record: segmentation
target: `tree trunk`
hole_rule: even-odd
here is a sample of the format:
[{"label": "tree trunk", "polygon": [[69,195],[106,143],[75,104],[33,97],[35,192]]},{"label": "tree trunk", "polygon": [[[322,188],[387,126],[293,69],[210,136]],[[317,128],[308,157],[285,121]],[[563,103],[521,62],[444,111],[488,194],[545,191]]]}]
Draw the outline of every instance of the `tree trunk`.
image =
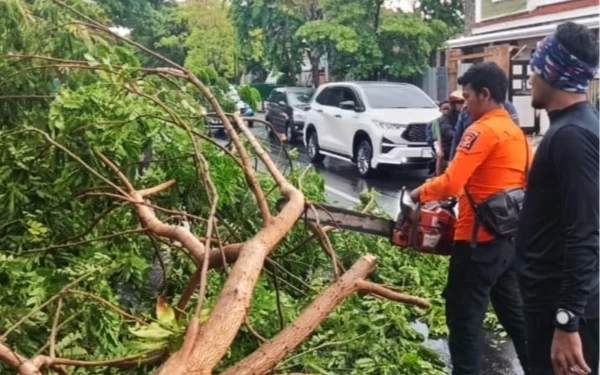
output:
[{"label": "tree trunk", "polygon": [[307,55],[309,60],[311,64],[311,73],[313,82],[313,86],[316,90],[320,84],[320,72],[319,67],[320,57],[317,55],[313,54],[311,50],[307,49]]}]

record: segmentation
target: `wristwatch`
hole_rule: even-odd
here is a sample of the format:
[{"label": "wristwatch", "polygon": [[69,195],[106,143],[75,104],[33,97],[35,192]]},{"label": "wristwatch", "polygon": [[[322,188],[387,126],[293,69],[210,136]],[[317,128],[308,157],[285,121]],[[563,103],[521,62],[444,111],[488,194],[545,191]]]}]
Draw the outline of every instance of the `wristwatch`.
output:
[{"label": "wristwatch", "polygon": [[555,327],[568,332],[574,332],[578,330],[578,319],[576,315],[570,311],[564,308],[560,308],[556,310],[555,319]]}]

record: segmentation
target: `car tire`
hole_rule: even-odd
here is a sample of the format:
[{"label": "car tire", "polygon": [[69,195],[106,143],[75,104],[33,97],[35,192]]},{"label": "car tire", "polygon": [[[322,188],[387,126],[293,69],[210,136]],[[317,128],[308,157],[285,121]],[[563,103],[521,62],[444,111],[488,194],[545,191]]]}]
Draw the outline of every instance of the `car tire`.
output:
[{"label": "car tire", "polygon": [[312,163],[318,163],[322,162],[325,158],[325,156],[321,154],[318,142],[318,137],[316,131],[312,130],[308,135],[307,144],[307,152],[310,159]]},{"label": "car tire", "polygon": [[285,127],[285,134],[287,138],[289,144],[291,144],[295,143],[297,139],[297,135],[293,127],[290,123],[287,123]]},{"label": "car tire", "polygon": [[371,142],[366,139],[362,139],[359,143],[356,150],[356,162],[358,174],[362,177],[368,177],[373,174],[374,170],[371,166],[371,162],[373,155],[373,150]]},{"label": "car tire", "polygon": [[249,128],[253,128],[254,126],[254,121],[247,121],[248,126]]}]

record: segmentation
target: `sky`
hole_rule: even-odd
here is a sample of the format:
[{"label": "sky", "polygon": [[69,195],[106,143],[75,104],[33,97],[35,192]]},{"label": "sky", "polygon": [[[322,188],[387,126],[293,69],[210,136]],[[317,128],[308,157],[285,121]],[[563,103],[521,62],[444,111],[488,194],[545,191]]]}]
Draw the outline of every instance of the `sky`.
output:
[{"label": "sky", "polygon": [[413,0],[386,0],[386,2],[385,6],[394,9],[400,9],[406,12],[408,12],[412,11],[413,7],[412,6],[415,1]]}]

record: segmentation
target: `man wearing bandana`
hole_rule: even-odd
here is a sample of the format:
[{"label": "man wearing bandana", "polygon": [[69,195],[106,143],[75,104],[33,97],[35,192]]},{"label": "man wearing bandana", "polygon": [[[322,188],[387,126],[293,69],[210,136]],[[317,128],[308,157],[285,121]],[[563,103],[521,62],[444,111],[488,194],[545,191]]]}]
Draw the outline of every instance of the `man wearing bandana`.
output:
[{"label": "man wearing bandana", "polygon": [[540,44],[531,61],[532,106],[537,109],[545,109],[550,119],[550,126],[537,150],[530,172],[516,243],[520,283],[526,317],[528,356],[531,375],[545,375],[598,374],[599,356],[599,204],[599,114],[587,100],[588,88],[598,69],[599,51],[598,42],[588,29],[581,25],[569,22],[558,26],[557,31]]}]

